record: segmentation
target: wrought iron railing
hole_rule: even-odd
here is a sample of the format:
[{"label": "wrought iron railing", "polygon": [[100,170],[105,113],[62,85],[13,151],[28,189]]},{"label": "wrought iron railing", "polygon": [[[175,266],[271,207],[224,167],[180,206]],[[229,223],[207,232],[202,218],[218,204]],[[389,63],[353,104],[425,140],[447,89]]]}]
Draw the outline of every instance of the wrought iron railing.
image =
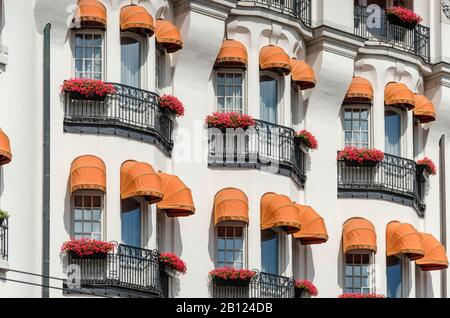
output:
[{"label": "wrought iron railing", "polygon": [[[163,291],[160,277],[159,258],[159,254],[157,250],[150,250],[119,244],[115,249],[104,257],[86,258],[80,258],[70,254],[68,256],[68,264],[77,266],[77,270],[72,274],[73,278],[68,286],[81,288],[104,289],[109,289],[120,288],[131,292],[148,293],[158,297],[163,297]],[[81,274],[77,280],[77,273]],[[80,286],[76,286],[79,282]]]},{"label": "wrought iron railing", "polygon": [[424,215],[425,207],[423,199],[425,186],[424,181],[420,178],[415,161],[387,154],[385,154],[384,160],[376,165],[370,165],[366,164],[360,165],[356,165],[343,161],[338,161],[338,196],[348,198],[374,198],[383,199],[396,202],[402,204],[413,206],[417,210],[420,215]]},{"label": "wrought iron railing", "polygon": [[209,140],[208,159],[208,163],[210,167],[251,168],[256,169],[260,169],[266,172],[279,174],[291,177],[296,184],[300,186],[304,186],[306,179],[305,168],[306,170],[306,155],[305,151],[294,136],[296,132],[291,128],[282,126],[259,120],[256,120],[256,126],[245,131],[241,129],[236,130],[232,129],[228,129],[225,131],[213,128],[208,129]]},{"label": "wrought iron railing", "polygon": [[256,271],[256,274],[248,284],[241,285],[237,285],[232,282],[226,281],[212,280],[212,288],[213,298],[294,298],[295,296],[294,279],[287,277],[271,274]]},{"label": "wrought iron railing", "polygon": [[252,4],[259,7],[264,7],[299,19],[307,26],[311,27],[311,10],[312,0],[240,0],[237,4]]},{"label": "wrought iron railing", "polygon": [[419,24],[415,28],[411,30],[407,28],[390,23],[384,10],[381,10],[381,15],[379,20],[378,20],[372,16],[372,12],[368,12],[366,6],[355,6],[354,11],[354,17],[355,21],[354,30],[355,34],[368,40],[388,43],[392,45],[396,48],[416,55],[422,57],[426,62],[430,62],[430,28]]},{"label": "wrought iron railing", "polygon": [[0,260],[7,261],[8,259],[8,219],[5,219],[0,226]]},{"label": "wrought iron railing", "polygon": [[153,143],[166,153],[170,155],[173,145],[172,137],[173,121],[172,116],[158,106],[158,94],[151,92],[121,84],[111,83],[115,88],[116,92],[107,96],[104,101],[94,100],[81,100],[73,98],[70,94],[65,94],[65,107],[64,128],[66,132],[81,133],[109,134],[118,135],[143,141]]}]

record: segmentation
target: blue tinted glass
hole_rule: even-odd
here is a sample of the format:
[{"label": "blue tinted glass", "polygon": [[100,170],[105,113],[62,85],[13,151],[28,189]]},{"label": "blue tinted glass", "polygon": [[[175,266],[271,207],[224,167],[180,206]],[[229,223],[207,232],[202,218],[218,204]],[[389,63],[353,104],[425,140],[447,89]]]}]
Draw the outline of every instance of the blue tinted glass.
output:
[{"label": "blue tinted glass", "polygon": [[388,257],[387,265],[387,297],[392,298],[402,298],[402,267],[401,260],[400,260],[394,256],[392,257]]},{"label": "blue tinted glass", "polygon": [[263,233],[261,245],[262,251],[261,249],[262,265],[262,271],[267,273],[279,275],[279,270],[278,266],[279,252],[278,236],[275,232],[271,235],[264,235]]},{"label": "blue tinted glass", "polygon": [[141,212],[140,208],[121,214],[121,220],[122,240],[124,244],[137,247],[141,247]]}]

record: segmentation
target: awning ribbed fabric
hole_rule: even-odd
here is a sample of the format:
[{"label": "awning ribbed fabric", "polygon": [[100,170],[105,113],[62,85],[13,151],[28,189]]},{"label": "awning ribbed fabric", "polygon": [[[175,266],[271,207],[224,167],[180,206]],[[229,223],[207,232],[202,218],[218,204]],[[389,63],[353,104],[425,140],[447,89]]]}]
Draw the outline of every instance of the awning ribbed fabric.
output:
[{"label": "awning ribbed fabric", "polygon": [[98,190],[106,193],[106,166],[102,159],[96,156],[92,155],[84,155],[74,159],[71,165],[70,176],[70,189],[71,193],[78,190]]},{"label": "awning ribbed fabric", "polygon": [[284,195],[280,195],[275,193],[270,192],[263,195],[260,202],[261,228],[263,230],[275,228],[282,228],[286,234],[292,234],[298,232],[301,228],[300,212],[290,198]]},{"label": "awning ribbed fabric", "polygon": [[167,20],[157,19],[155,25],[155,33],[157,42],[162,45],[166,49],[167,53],[174,53],[183,48],[183,43],[181,37],[180,31],[172,22]]},{"label": "awning ribbed fabric", "polygon": [[107,11],[104,5],[97,0],[78,0],[78,4],[76,10],[74,18],[74,23],[80,23],[82,27],[106,27],[107,23]]},{"label": "awning ribbed fabric", "polygon": [[214,225],[218,225],[222,222],[231,221],[237,221],[242,222],[249,223],[249,213],[248,198],[244,192],[239,189],[235,188],[224,188],[218,192],[215,196],[214,201]]},{"label": "awning ribbed fabric", "polygon": [[225,40],[222,45],[215,63],[215,67],[241,67],[246,68],[248,61],[248,56],[246,47],[240,42],[235,40]]},{"label": "awning ribbed fabric", "polygon": [[5,134],[3,130],[0,127],[0,165],[4,165],[9,163],[12,159],[12,155],[9,137]]},{"label": "awning ribbed fabric", "polygon": [[419,95],[415,94],[415,101],[414,116],[418,119],[420,123],[425,124],[436,120],[436,113],[435,108],[432,102],[426,97],[422,95]]},{"label": "awning ribbed fabric", "polygon": [[142,196],[151,204],[161,201],[163,197],[162,184],[160,176],[155,171],[151,165],[147,163],[130,160],[123,163],[121,167],[120,175],[121,193],[121,199],[125,199]]},{"label": "awning ribbed fabric", "polygon": [[374,95],[374,91],[372,85],[369,80],[362,77],[353,77],[352,81],[347,92],[345,99],[346,102],[362,102],[371,103],[373,99]]},{"label": "awning ribbed fabric", "polygon": [[292,69],[291,62],[289,55],[285,52],[283,48],[278,46],[270,45],[263,47],[260,51],[260,66],[261,70],[267,70],[282,73],[285,75],[289,75]]},{"label": "awning ribbed fabric", "polygon": [[423,257],[425,253],[422,237],[412,225],[407,223],[401,223],[397,221],[393,221],[388,224],[386,228],[386,250],[387,256],[391,256],[395,255],[402,254],[406,255],[410,260],[417,260]]},{"label": "awning ribbed fabric", "polygon": [[145,35],[153,36],[155,28],[154,25],[154,20],[153,18],[144,7],[137,5],[130,5],[122,7],[120,14],[120,26],[122,31],[129,31]]},{"label": "awning ribbed fabric", "polygon": [[301,230],[293,234],[294,238],[299,240],[302,245],[310,245],[321,244],[327,242],[329,237],[327,231],[324,219],[312,208],[308,206],[297,204],[295,204],[300,213]]},{"label": "awning ribbed fabric", "polygon": [[344,223],[343,228],[343,238],[342,236],[343,244],[343,250],[344,254],[354,250],[369,250],[377,253],[377,238],[375,228],[371,222],[363,218],[351,218]]},{"label": "awning ribbed fabric", "polygon": [[163,200],[157,203],[157,208],[162,211],[166,212],[168,217],[186,217],[195,214],[195,208],[192,196],[191,190],[181,181],[179,177],[161,172],[158,172],[158,175],[161,179],[163,196]]},{"label": "awning ribbed fabric", "polygon": [[445,248],[442,243],[437,240],[433,235],[426,233],[420,233],[422,237],[425,251],[425,255],[423,258],[416,260],[416,264],[424,271],[443,270],[448,268],[448,260]]},{"label": "awning ribbed fabric", "polygon": [[292,58],[291,61],[291,65],[292,69],[291,74],[292,79],[299,87],[302,90],[310,89],[315,87],[316,83],[315,74],[313,68],[304,61]]},{"label": "awning ribbed fabric", "polygon": [[411,110],[415,108],[415,101],[414,94],[405,84],[401,83],[392,82],[386,85],[385,92],[385,105],[389,106],[393,106],[405,108]]}]

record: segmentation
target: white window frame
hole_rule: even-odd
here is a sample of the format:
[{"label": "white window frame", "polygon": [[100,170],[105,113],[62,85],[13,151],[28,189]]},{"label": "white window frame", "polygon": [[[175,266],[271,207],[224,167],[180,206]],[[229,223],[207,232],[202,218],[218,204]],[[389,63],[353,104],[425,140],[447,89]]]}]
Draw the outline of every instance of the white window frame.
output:
[{"label": "white window frame", "polygon": [[164,48],[162,47],[157,43],[155,43],[155,89],[157,93],[161,94],[165,87],[165,81],[166,71],[165,73],[166,65],[166,53]]},{"label": "white window frame", "polygon": [[[140,55],[141,60],[140,63],[140,89],[144,89],[148,87],[147,84],[147,59],[146,57],[148,53],[148,45],[146,39],[144,37],[132,32],[128,32],[126,31],[120,33],[120,42],[122,39],[122,37],[127,37],[135,39],[135,40],[140,42],[140,46],[141,50]],[[120,53],[121,51],[121,43],[120,45]]]},{"label": "white window frame", "polygon": [[[347,275],[346,271],[347,261],[346,262],[347,255],[369,255],[369,259],[368,272],[369,270],[368,280],[369,286],[366,287],[369,288],[369,293],[376,293],[376,273],[375,254],[373,251],[365,250],[355,250],[347,252],[345,255],[344,253],[343,264],[343,293],[347,293],[347,288],[346,281]],[[354,266],[354,263],[351,265]],[[351,276],[354,277],[354,275]],[[362,281],[361,284],[362,287]],[[352,292],[355,293],[355,291]]]},{"label": "white window frame", "polygon": [[[75,239],[75,196],[99,196],[101,200],[101,205],[100,209],[101,213],[100,226],[101,232],[100,239],[105,241],[107,237],[106,232],[106,212],[105,199],[105,195],[102,191],[88,190],[77,190],[71,195],[71,199],[70,228],[70,236]],[[93,234],[98,232],[92,232],[91,239],[93,238]]]},{"label": "white window frame", "polygon": [[[383,115],[384,123],[383,121],[384,138],[383,142],[385,143],[386,133],[385,128],[385,124],[386,112],[388,111],[392,111],[396,113],[400,116],[400,128],[401,132],[400,139],[400,145],[401,149],[400,153],[400,157],[406,157],[407,149],[406,149],[407,144],[406,131],[407,131],[406,122],[407,111],[400,109],[397,107],[385,106],[385,107]],[[385,144],[384,150],[386,149],[386,145]]]},{"label": "white window frame", "polygon": [[[368,112],[368,149],[372,148],[373,146],[373,138],[374,132],[373,134],[372,111],[372,105],[368,104],[358,103],[354,104],[344,104],[341,109],[341,127],[342,131],[341,136],[341,144],[343,149],[346,145],[345,135],[347,131],[345,129],[345,116],[346,110],[352,109],[352,114],[354,109],[358,109],[361,110],[366,109]],[[352,133],[353,135],[353,131],[352,129]]]},{"label": "white window frame", "polygon": [[215,227],[214,233],[215,251],[215,265],[217,269],[219,267],[218,252],[218,231],[219,227],[241,227],[243,230],[243,257],[242,255],[243,263],[243,269],[248,269],[248,225],[242,222],[232,221],[225,221],[227,222],[222,222],[218,224]]},{"label": "white window frame", "polygon": [[106,36],[106,32],[102,30],[90,29],[82,29],[78,30],[74,30],[72,33],[72,40],[71,38],[72,46],[72,57],[71,59],[72,77],[76,77],[76,70],[75,65],[76,55],[75,57],[76,51],[76,35],[79,34],[84,34],[101,35],[103,40],[102,41],[102,74],[101,79],[103,82],[107,78],[106,71],[107,70],[106,63],[106,46],[107,48],[106,41],[107,37]]},{"label": "white window frame", "polygon": [[[261,83],[261,77],[263,76],[267,76],[272,78],[278,82],[278,90],[277,95],[278,93],[277,115],[277,123],[274,124],[283,125],[284,123],[284,86],[285,82],[284,80],[284,76],[281,75],[277,73],[269,71],[260,71],[258,80],[260,80],[258,84],[260,89]],[[261,91],[260,93],[259,100],[261,99]],[[261,105],[260,104],[259,107],[259,111],[261,107]]]},{"label": "white window frame", "polygon": [[[248,109],[247,108],[247,81],[246,70],[238,68],[219,68],[214,71],[213,85],[214,97],[215,111],[220,111],[218,107],[218,96],[217,91],[218,87],[218,75],[219,73],[228,74],[241,74],[242,78],[242,114],[247,114]],[[225,111],[227,111],[228,112],[229,111],[225,109]]]}]

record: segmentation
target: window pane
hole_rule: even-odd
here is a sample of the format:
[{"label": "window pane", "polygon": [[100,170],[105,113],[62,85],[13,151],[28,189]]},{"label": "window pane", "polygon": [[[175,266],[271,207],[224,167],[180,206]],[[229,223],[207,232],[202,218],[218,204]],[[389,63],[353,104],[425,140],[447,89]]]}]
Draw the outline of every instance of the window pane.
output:
[{"label": "window pane", "polygon": [[231,239],[234,235],[234,227],[230,227],[232,226],[226,228],[226,235],[227,237],[231,237]]},{"label": "window pane", "polygon": [[92,199],[92,206],[95,207],[101,207],[101,197],[99,196],[94,196]]},{"label": "window pane", "polygon": [[233,250],[234,246],[233,241],[233,239],[227,239],[226,242],[226,249],[229,250]]},{"label": "window pane", "polygon": [[217,78],[218,85],[224,85],[225,83],[225,74],[221,73],[218,73]]},{"label": "window pane", "polygon": [[90,223],[87,222],[83,224],[83,232],[88,233],[92,232],[92,228],[91,223]]},{"label": "window pane", "polygon": [[353,270],[352,266],[348,265],[346,267],[346,275],[348,276],[352,276],[353,274]]},{"label": "window pane", "polygon": [[77,207],[82,207],[82,196],[75,196],[74,199],[74,206]]},{"label": "window pane", "polygon": [[223,239],[218,239],[218,249],[220,250],[224,250],[225,248],[225,240]]},{"label": "window pane", "polygon": [[94,223],[92,223],[92,231],[95,232],[101,232],[101,227],[100,223],[96,222]]},{"label": "window pane", "polygon": [[357,288],[361,288],[361,279],[357,277],[354,277],[353,283],[354,281],[354,287]]},{"label": "window pane", "polygon": [[221,251],[219,251],[218,254],[218,261],[220,262],[224,262],[225,260],[225,252]]},{"label": "window pane", "polygon": [[75,45],[78,46],[83,46],[84,44],[84,38],[82,34],[76,34],[75,39]]},{"label": "window pane", "polygon": [[74,219],[77,220],[82,220],[83,218],[83,211],[80,209],[75,209],[74,212]]},{"label": "window pane", "polygon": [[226,74],[225,84],[228,85],[233,85],[233,76],[234,78],[233,74]]},{"label": "window pane", "polygon": [[346,277],[346,285],[347,287],[351,287],[353,286],[352,277]]},{"label": "window pane", "polygon": [[84,210],[84,220],[91,220],[92,218],[92,211],[90,210]]},{"label": "window pane", "polygon": [[226,255],[226,261],[229,262],[233,262],[234,260],[234,253],[232,252],[228,252],[227,250]]},{"label": "window pane", "polygon": [[242,85],[242,74],[236,73],[235,76],[235,84],[239,86],[240,85]]},{"label": "window pane", "polygon": [[74,232],[79,233],[81,233],[83,231],[82,228],[82,223],[80,222],[75,222],[74,227]]},{"label": "window pane", "polygon": [[225,227],[219,226],[218,229],[218,236],[221,237],[225,237],[225,233],[226,229]]},{"label": "window pane", "polygon": [[102,36],[100,35],[94,35],[92,45],[95,46],[101,46],[102,44]]},{"label": "window pane", "polygon": [[354,275],[357,276],[361,276],[361,267],[359,266],[354,266]]},{"label": "window pane", "polygon": [[344,113],[344,119],[349,120],[347,119],[351,119],[351,110],[345,110]]},{"label": "window pane", "polygon": [[243,248],[243,240],[241,239],[235,239],[234,242],[234,246],[235,250],[242,250]]},{"label": "window pane", "polygon": [[217,90],[217,96],[225,96],[225,86],[222,85],[218,85]]}]

